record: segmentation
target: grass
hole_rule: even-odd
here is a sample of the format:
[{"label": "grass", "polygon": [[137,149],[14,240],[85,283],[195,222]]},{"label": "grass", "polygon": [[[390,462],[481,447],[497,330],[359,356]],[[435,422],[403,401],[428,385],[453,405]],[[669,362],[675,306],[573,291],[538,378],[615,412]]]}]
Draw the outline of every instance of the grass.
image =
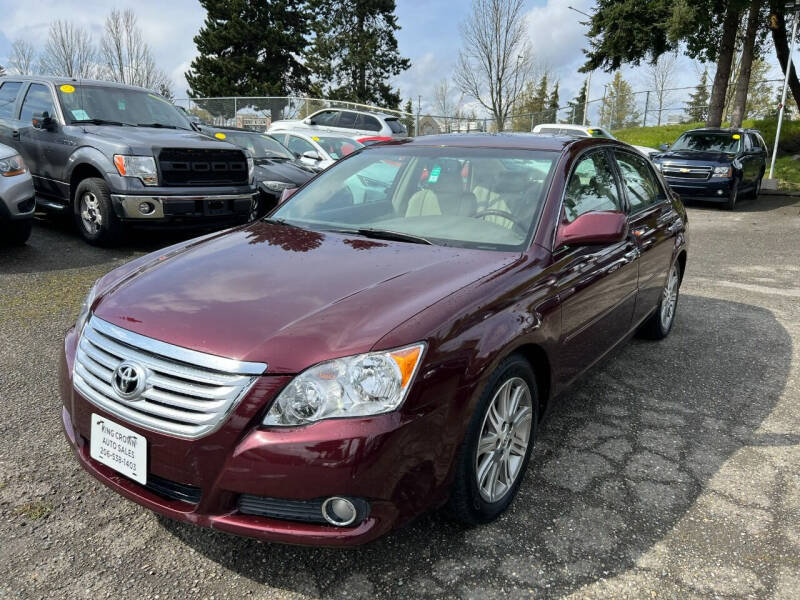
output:
[{"label": "grass", "polygon": [[[795,160],[791,157],[800,153],[800,120],[796,121],[783,121],[779,151],[775,169],[775,178],[779,180],[779,189],[785,191],[800,191],[800,160]],[[650,127],[641,127],[622,129],[613,132],[616,137],[630,144],[657,148],[663,143],[671,144],[684,132],[690,129],[704,127],[704,123],[681,123]],[[769,149],[773,148],[777,121],[773,120],[747,120],[742,124],[746,128],[754,128],[761,132]]]},{"label": "grass", "polygon": [[17,506],[14,510],[14,514],[25,517],[32,520],[37,520],[45,518],[52,512],[53,508],[49,503],[41,501],[33,501]]}]

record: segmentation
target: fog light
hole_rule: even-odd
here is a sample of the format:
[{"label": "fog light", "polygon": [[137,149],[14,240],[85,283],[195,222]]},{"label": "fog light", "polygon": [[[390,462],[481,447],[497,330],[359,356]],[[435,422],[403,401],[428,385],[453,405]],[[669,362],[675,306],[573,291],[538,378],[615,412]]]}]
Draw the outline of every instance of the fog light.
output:
[{"label": "fog light", "polygon": [[138,207],[141,214],[148,215],[154,212],[155,206],[150,202],[141,202]]},{"label": "fog light", "polygon": [[335,526],[342,527],[352,524],[357,519],[357,511],[355,506],[350,500],[340,497],[331,497],[324,502],[321,509],[323,516],[327,522]]},{"label": "fog light", "polygon": [[717,195],[720,196],[722,196],[724,192],[723,191],[722,189],[718,189],[717,191]]}]

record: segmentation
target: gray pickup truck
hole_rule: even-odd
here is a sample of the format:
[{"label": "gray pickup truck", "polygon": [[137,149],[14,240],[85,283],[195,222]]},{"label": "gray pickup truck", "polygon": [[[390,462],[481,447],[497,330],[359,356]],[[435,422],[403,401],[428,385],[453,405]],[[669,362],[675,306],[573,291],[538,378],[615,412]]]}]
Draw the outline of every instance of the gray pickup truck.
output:
[{"label": "gray pickup truck", "polygon": [[183,114],[166,99],[146,89],[107,82],[32,76],[8,76],[0,80],[0,142],[13,148],[21,154],[33,177],[37,209],[72,213],[83,237],[91,244],[106,245],[117,243],[124,228],[130,225],[172,227],[229,225],[247,220],[256,192],[253,182],[253,161],[246,153],[231,144],[201,135]]}]

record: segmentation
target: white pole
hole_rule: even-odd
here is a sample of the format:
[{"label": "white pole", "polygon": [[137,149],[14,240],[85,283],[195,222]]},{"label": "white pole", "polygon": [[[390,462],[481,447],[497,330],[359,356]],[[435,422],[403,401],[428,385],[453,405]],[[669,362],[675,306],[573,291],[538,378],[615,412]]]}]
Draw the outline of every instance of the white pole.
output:
[{"label": "white pole", "polygon": [[591,80],[592,74],[591,70],[588,75],[586,87],[586,92],[585,96],[583,116],[582,125],[585,126],[587,125],[587,120],[588,106],[590,95]]},{"label": "white pole", "polygon": [[787,95],[787,90],[789,78],[793,65],[793,56],[795,48],[795,42],[798,23],[798,16],[795,14],[790,47],[790,52],[787,61],[785,79],[783,88],[781,104],[780,106],[773,151],[770,168],[769,179],[773,179],[774,169],[781,130],[785,104]]}]

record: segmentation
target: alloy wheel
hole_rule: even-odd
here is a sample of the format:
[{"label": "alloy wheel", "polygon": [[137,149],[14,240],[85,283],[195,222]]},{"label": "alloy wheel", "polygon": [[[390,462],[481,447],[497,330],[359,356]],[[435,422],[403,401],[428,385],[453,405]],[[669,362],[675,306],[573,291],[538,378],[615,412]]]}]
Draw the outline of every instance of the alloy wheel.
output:
[{"label": "alloy wheel", "polygon": [[91,234],[95,234],[101,229],[103,222],[102,214],[100,208],[100,204],[95,194],[87,191],[82,196],[80,202],[80,212],[81,222],[86,231]]},{"label": "alloy wheel", "polygon": [[674,317],[677,302],[678,292],[678,283],[679,279],[677,266],[673,265],[670,271],[666,285],[664,289],[661,305],[661,324],[664,331],[668,330]]},{"label": "alloy wheel", "polygon": [[249,223],[257,219],[259,215],[259,203],[260,205],[259,199],[257,195],[253,195],[251,199],[248,220]]},{"label": "alloy wheel", "polygon": [[513,377],[506,381],[497,391],[489,404],[482,426],[475,459],[476,482],[481,496],[487,502],[494,503],[499,501],[510,492],[521,473],[530,442],[532,416],[533,416],[531,391],[525,380],[519,377]]}]

